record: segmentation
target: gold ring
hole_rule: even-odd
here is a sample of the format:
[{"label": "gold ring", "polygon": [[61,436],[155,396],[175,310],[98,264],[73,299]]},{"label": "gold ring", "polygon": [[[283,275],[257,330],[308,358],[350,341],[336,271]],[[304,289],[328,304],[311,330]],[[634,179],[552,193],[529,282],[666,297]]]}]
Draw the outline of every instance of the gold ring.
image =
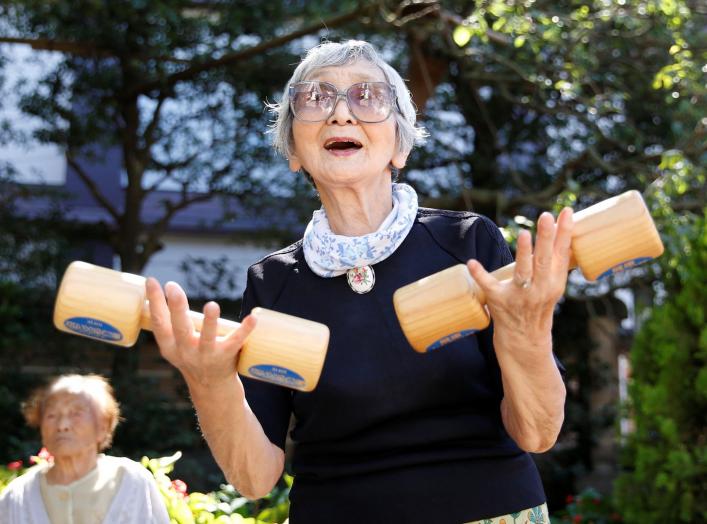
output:
[{"label": "gold ring", "polygon": [[531,278],[520,279],[516,277],[515,279],[514,277],[514,283],[519,287],[524,290],[529,288],[532,282]]}]

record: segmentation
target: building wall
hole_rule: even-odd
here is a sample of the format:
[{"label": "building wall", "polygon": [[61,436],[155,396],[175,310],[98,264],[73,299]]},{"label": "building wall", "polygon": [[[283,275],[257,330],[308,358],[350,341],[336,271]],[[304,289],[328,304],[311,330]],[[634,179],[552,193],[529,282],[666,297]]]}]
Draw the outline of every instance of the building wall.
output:
[{"label": "building wall", "polygon": [[[15,130],[30,134],[37,128],[39,121],[20,112],[18,108],[19,101],[15,90],[11,88],[22,76],[30,81],[39,79],[42,74],[52,68],[61,57],[59,53],[33,51],[29,46],[10,44],[0,45],[0,54],[8,59],[8,63],[3,67],[4,82],[7,88],[8,97],[4,98],[0,104],[0,122],[5,121],[9,122]],[[30,139],[25,145],[14,144],[0,145],[0,163],[5,162],[11,163],[18,173],[18,181],[25,183],[39,183],[55,186],[64,184],[66,180],[66,162],[63,152],[57,146],[41,144]]]},{"label": "building wall", "polygon": [[[214,236],[191,234],[178,234],[172,233],[162,237],[165,248],[154,255],[142,273],[146,276],[153,276],[163,284],[169,281],[175,281],[185,289],[187,296],[204,299],[215,299],[219,298],[240,299],[245,287],[247,268],[264,256],[281,247],[271,242],[266,243],[238,242],[222,235]],[[216,274],[203,271],[201,267],[192,263],[190,272],[182,269],[182,264],[196,258],[202,259],[213,263],[224,262],[226,274],[219,282],[214,280]],[[214,291],[204,281],[214,284]]]}]

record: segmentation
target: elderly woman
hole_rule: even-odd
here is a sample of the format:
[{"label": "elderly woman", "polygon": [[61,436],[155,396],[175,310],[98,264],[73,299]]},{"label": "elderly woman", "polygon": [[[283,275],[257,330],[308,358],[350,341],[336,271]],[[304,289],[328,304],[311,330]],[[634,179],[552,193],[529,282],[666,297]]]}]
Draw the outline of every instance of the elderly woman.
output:
[{"label": "elderly woman", "polygon": [[[565,389],[552,349],[551,329],[554,305],[565,291],[573,215],[567,208],[556,221],[549,213],[540,217],[535,248],[528,233],[518,239],[515,279],[499,282],[486,273],[513,260],[500,232],[490,220],[477,214],[418,208],[416,193],[409,186],[393,183],[394,173],[403,168],[413,145],[423,137],[409,93],[400,77],[367,42],[351,41],[343,43],[325,43],[309,51],[288,82],[281,102],[276,107],[275,146],[288,157],[290,168],[310,176],[322,201],[322,210],[315,211],[302,240],[259,261],[249,269],[240,328],[224,339],[215,336],[219,305],[206,303],[203,332],[197,335],[189,321],[186,295],[175,283],[167,283],[163,292],[154,278],[146,282],[155,334],[163,355],[181,371],[189,387],[206,440],[229,481],[250,499],[265,496],[280,478],[285,464],[285,443],[292,419],[293,456],[290,524],[371,523],[457,523],[488,519],[512,523],[523,512],[523,522],[547,520],[544,491],[530,452],[543,452],[554,444],[562,423]],[[486,294],[495,327],[459,340],[432,354],[420,355],[408,345],[393,311],[392,296],[396,289],[461,261],[465,263]],[[256,305],[324,323],[331,329],[330,346],[318,386],[313,392],[303,393],[237,376],[236,363],[241,345],[256,323],[247,313]]]},{"label": "elderly woman", "polygon": [[153,478],[143,466],[129,459],[107,456],[99,452],[109,447],[120,416],[119,408],[109,384],[103,377],[96,375],[63,375],[36,391],[24,405],[24,414],[29,425],[40,428],[43,445],[54,458],[48,462],[31,468],[27,473],[10,483],[0,498],[0,521],[4,524],[108,524],[112,523],[143,524],[169,524],[169,519],[164,503]]}]

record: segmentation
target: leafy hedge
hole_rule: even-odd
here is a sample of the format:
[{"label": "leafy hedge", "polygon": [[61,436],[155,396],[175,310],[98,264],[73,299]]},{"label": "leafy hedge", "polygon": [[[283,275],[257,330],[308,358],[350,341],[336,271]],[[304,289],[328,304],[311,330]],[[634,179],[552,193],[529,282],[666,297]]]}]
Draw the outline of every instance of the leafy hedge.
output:
[{"label": "leafy hedge", "polygon": [[617,524],[623,521],[621,516],[614,506],[610,497],[608,498],[603,497],[597,490],[589,488],[576,495],[567,497],[565,509],[552,516],[551,521],[554,524]]},{"label": "leafy hedge", "polygon": [[665,294],[664,304],[652,310],[637,336],[631,351],[632,379],[630,385],[630,410],[635,423],[635,432],[628,437],[622,458],[624,471],[616,483],[616,494],[627,523],[707,523],[707,374],[707,217],[703,217],[691,227],[683,226],[681,236],[683,243],[663,258]]}]

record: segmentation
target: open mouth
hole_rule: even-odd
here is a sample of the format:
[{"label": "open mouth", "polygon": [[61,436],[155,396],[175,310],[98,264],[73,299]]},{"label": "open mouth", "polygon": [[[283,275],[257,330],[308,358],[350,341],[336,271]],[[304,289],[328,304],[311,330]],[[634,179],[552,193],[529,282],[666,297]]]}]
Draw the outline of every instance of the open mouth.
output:
[{"label": "open mouth", "polygon": [[356,140],[351,138],[332,138],[327,140],[324,144],[324,149],[331,151],[352,151],[357,150],[362,148],[362,144]]}]

